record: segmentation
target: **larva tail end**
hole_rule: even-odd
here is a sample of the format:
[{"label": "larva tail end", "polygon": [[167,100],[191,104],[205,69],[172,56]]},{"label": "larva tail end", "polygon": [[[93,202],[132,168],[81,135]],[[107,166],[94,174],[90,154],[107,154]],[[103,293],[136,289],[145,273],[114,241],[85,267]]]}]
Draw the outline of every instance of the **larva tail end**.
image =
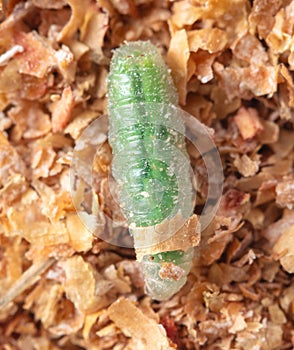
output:
[{"label": "larva tail end", "polygon": [[146,292],[154,299],[160,301],[168,300],[170,298],[182,288],[186,282],[188,274],[191,268],[194,250],[191,248],[185,252],[180,251],[166,252],[144,257],[142,264],[145,277],[145,284]]}]

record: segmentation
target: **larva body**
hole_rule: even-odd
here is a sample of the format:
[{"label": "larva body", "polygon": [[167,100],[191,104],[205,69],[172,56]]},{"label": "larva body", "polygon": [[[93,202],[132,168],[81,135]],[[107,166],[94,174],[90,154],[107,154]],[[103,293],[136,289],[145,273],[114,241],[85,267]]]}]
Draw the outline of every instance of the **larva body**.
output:
[{"label": "larva body", "polygon": [[[122,46],[113,53],[108,81],[108,109],[110,120],[109,140],[113,151],[112,173],[118,184],[120,202],[132,230],[135,236],[138,229],[159,225],[164,221],[171,220],[179,213],[187,220],[193,211],[193,196],[189,160],[187,155],[184,134],[185,128],[182,120],[174,113],[171,107],[177,105],[177,94],[167,67],[157,49],[150,42],[133,42]],[[167,299],[182,287],[186,280],[191,265],[193,249],[189,249],[185,252],[177,250],[148,254],[143,257],[142,261],[147,289],[151,296],[159,300]],[[154,237],[148,238],[148,244],[156,244],[158,237],[155,233]]]}]

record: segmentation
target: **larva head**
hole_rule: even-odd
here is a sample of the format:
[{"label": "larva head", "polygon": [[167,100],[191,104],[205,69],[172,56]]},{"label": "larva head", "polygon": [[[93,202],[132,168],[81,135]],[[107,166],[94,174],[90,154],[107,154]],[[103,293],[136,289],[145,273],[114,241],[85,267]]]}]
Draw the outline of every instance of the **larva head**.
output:
[{"label": "larva head", "polygon": [[162,57],[157,48],[147,41],[137,41],[128,43],[115,50],[112,58],[108,80],[108,110],[112,109],[125,105],[145,102],[149,103],[153,102],[177,104],[177,94],[173,82],[166,65]]}]

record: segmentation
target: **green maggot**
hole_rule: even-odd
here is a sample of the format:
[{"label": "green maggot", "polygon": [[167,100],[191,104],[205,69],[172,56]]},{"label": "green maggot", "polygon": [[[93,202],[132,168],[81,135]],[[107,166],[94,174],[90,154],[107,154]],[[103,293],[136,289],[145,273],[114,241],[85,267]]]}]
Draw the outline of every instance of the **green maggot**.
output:
[{"label": "green maggot", "polygon": [[[164,223],[173,222],[179,215],[182,219],[181,226],[187,221],[193,212],[194,206],[194,197],[189,158],[186,149],[184,124],[180,116],[181,110],[177,105],[178,97],[169,70],[157,48],[147,41],[139,41],[125,44],[115,50],[111,61],[108,86],[109,141],[111,145],[113,154],[112,171],[118,186],[119,200],[134,238],[137,258],[141,261],[145,277],[146,290],[154,299],[165,300],[169,298],[179,290],[185,283],[192,264],[193,252],[192,247],[184,251],[176,249],[156,252],[148,250],[148,246],[156,245],[158,240],[166,239],[165,235],[161,237],[155,229]],[[139,249],[144,246],[144,254],[139,254]],[[147,232],[142,240],[141,231]]]}]

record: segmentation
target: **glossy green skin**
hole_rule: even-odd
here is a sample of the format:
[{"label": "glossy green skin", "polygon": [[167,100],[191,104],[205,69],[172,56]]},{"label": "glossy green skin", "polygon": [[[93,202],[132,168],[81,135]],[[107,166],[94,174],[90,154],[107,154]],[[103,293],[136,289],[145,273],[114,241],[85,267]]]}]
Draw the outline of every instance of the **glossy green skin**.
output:
[{"label": "glossy green skin", "polygon": [[177,104],[177,94],[168,70],[157,49],[148,42],[144,42],[144,53],[142,53],[142,47],[133,43],[121,47],[115,51],[111,62],[108,88],[108,109],[110,110],[123,105],[133,104],[137,104],[141,102],[161,102]]},{"label": "glossy green skin", "polygon": [[[135,42],[121,47],[115,51],[112,59],[108,81],[108,109],[110,117],[110,128],[109,139],[114,153],[113,168],[113,174],[119,186],[119,196],[129,223],[141,227],[151,226],[160,223],[165,219],[173,217],[176,213],[174,208],[184,210],[178,202],[178,188],[176,175],[170,171],[169,166],[174,163],[183,173],[183,181],[187,181],[187,186],[192,193],[192,184],[186,169],[180,169],[180,165],[175,163],[176,156],[174,148],[186,154],[186,148],[183,133],[171,133],[165,125],[164,114],[154,113],[156,125],[148,119],[150,115],[149,106],[153,103],[177,104],[177,95],[169,72],[161,56],[156,48],[148,42]],[[154,262],[168,262],[172,261],[179,266],[185,257],[182,251],[174,251],[153,255]],[[164,153],[164,162],[157,158],[160,153]],[[127,112],[123,118],[124,106],[129,106]],[[192,200],[188,190],[187,201]],[[178,126],[183,129],[183,125]]]}]

